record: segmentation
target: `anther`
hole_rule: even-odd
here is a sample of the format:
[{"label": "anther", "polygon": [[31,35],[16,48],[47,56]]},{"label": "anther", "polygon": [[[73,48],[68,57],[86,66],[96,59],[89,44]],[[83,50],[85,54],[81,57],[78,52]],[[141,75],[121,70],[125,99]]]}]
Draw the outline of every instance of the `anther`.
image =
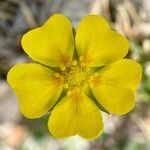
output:
[{"label": "anther", "polygon": [[82,61],[84,60],[84,56],[80,56],[79,60]]},{"label": "anther", "polygon": [[95,76],[91,75],[88,81],[90,83],[93,81],[94,77]]},{"label": "anther", "polygon": [[60,67],[61,70],[64,71],[66,70],[66,68],[63,63]]},{"label": "anther", "polygon": [[70,91],[69,91],[67,92],[67,96],[69,96],[73,93]]},{"label": "anther", "polygon": [[60,77],[60,74],[59,73],[55,73],[54,75],[56,78]]},{"label": "anther", "polygon": [[75,91],[77,92],[81,92],[81,89],[80,88],[76,88]]},{"label": "anther", "polygon": [[60,80],[63,81],[64,81],[64,77],[62,76],[60,76]]},{"label": "anther", "polygon": [[93,74],[94,77],[98,77],[99,75],[97,72]]},{"label": "anther", "polygon": [[73,66],[76,66],[77,65],[77,61],[75,60],[73,60],[72,63]]},{"label": "anther", "polygon": [[87,65],[83,62],[81,62],[81,67],[85,67]]},{"label": "anther", "polygon": [[69,87],[68,83],[65,83],[64,85],[64,89],[65,87],[66,89]]},{"label": "anther", "polygon": [[90,68],[88,67],[86,67],[86,72],[89,72],[90,70]]}]

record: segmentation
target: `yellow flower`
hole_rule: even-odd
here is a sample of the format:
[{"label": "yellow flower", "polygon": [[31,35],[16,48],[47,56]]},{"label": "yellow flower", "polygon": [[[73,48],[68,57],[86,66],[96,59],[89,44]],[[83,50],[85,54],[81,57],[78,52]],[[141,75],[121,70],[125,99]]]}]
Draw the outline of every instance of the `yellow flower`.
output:
[{"label": "yellow flower", "polygon": [[22,41],[22,45],[25,52],[36,62],[16,65],[9,71],[7,80],[16,93],[19,99],[19,104],[21,112],[28,118],[37,118],[42,116],[50,110],[51,114],[48,123],[49,130],[54,137],[61,138],[78,135],[87,139],[92,139],[98,137],[103,129],[103,123],[101,113],[98,104],[104,107],[104,109],[113,114],[121,115],[129,112],[134,107],[135,99],[135,91],[141,79],[141,66],[135,61],[123,58],[128,52],[129,45],[127,39],[118,33],[111,30],[108,23],[101,16],[91,15],[84,17],[80,23],[75,33],[69,20],[61,14],[55,14],[49,18],[47,22],[42,26],[30,31],[23,36]]}]

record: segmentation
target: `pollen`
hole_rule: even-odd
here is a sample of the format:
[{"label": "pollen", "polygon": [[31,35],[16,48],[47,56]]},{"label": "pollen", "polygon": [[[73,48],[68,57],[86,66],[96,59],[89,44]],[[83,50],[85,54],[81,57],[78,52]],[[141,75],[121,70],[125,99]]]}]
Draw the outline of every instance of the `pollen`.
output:
[{"label": "pollen", "polygon": [[63,64],[61,64],[60,67],[61,71],[65,71],[66,69],[65,65]]},{"label": "pollen", "polygon": [[69,87],[68,83],[65,83],[64,86],[65,90],[66,89]]},{"label": "pollen", "polygon": [[56,78],[60,77],[60,74],[59,73],[55,73],[54,75]]}]

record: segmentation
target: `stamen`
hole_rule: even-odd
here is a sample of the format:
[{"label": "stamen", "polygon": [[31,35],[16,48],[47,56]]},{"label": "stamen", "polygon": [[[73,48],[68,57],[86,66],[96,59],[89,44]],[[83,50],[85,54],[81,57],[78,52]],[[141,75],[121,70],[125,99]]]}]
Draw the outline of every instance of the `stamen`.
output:
[{"label": "stamen", "polygon": [[61,70],[64,71],[66,70],[66,68],[64,64],[61,64],[60,67]]},{"label": "stamen", "polygon": [[64,89],[65,87],[67,89],[69,86],[68,82],[67,84],[66,82],[64,85]]},{"label": "stamen", "polygon": [[[62,71],[61,76],[60,74],[60,79],[61,77],[64,83],[64,88],[67,89],[67,90],[73,88],[71,87],[75,87],[84,86],[85,81],[86,83],[87,75],[88,75],[86,70],[82,68],[78,61],[76,60],[72,60],[71,64],[69,65],[72,65],[68,67],[62,64],[60,67]],[[56,76],[58,76],[57,73]]]},{"label": "stamen", "polygon": [[77,92],[81,92],[81,89],[77,87],[75,90]]},{"label": "stamen", "polygon": [[83,62],[81,62],[81,67],[85,67],[87,65]]},{"label": "stamen", "polygon": [[82,61],[84,60],[84,56],[80,56],[79,60]]},{"label": "stamen", "polygon": [[73,66],[76,66],[77,65],[77,61],[75,60],[73,60],[72,63]]},{"label": "stamen", "polygon": [[69,91],[67,92],[67,96],[69,96],[73,93],[70,91]]},{"label": "stamen", "polygon": [[62,76],[59,77],[61,81],[64,81],[64,77]]},{"label": "stamen", "polygon": [[59,73],[55,73],[54,75],[56,78],[60,77],[60,74]]},{"label": "stamen", "polygon": [[88,81],[90,85],[91,82],[92,84],[92,82],[94,78],[94,77],[95,76],[91,75]]},{"label": "stamen", "polygon": [[93,74],[94,77],[98,77],[99,75],[97,72]]},{"label": "stamen", "polygon": [[95,72],[97,73],[95,73],[92,75],[90,77],[88,81],[89,84],[93,86],[94,85],[95,87],[98,83],[99,85],[100,80],[99,75],[99,73]]}]

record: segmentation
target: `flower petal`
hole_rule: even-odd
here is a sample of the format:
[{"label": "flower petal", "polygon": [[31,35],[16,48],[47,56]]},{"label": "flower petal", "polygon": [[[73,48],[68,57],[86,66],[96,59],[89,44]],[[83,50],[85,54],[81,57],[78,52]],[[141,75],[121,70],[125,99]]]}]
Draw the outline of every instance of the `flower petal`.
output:
[{"label": "flower petal", "polygon": [[28,55],[33,59],[43,64],[48,65],[52,67],[57,67],[60,65],[66,64],[66,63],[72,59],[74,48],[74,41],[73,37],[72,26],[69,20],[64,16],[60,14],[56,14],[52,16],[51,16],[46,23],[42,26],[38,28],[32,30],[28,32],[23,36],[22,40],[22,44],[23,48]]},{"label": "flower petal", "polygon": [[79,135],[87,139],[92,139],[98,137],[101,132],[103,128],[102,117],[100,112],[96,105],[86,96],[85,95],[80,93],[74,92],[74,93],[70,95],[65,97],[55,106],[48,123],[48,126],[50,131],[54,137],[61,138],[77,135]]},{"label": "flower petal", "polygon": [[91,82],[91,86],[93,93],[102,106],[110,112],[116,114],[124,114],[128,112],[134,107],[135,99],[134,92],[139,84],[140,80],[141,80],[142,72],[140,65],[136,62],[132,60],[124,59],[121,60],[113,63],[105,67],[99,71],[97,77],[94,77]]},{"label": "flower petal", "polygon": [[75,40],[76,44],[76,48],[79,56],[82,57],[82,61],[90,66],[95,67],[103,66],[112,62],[118,60],[122,58],[127,54],[129,46],[129,44],[126,38],[120,34],[111,30],[108,24],[105,20],[105,19],[100,16],[92,15],[91,15],[83,18],[77,29]]},{"label": "flower petal", "polygon": [[19,99],[19,103],[21,112],[27,117],[30,118],[37,118],[43,116],[55,103],[59,97],[62,90],[62,81],[53,75],[56,74],[51,70],[38,64],[34,64],[30,63],[32,64],[20,64],[13,67],[9,72],[7,78],[8,82],[12,88],[13,88],[17,95]]}]

